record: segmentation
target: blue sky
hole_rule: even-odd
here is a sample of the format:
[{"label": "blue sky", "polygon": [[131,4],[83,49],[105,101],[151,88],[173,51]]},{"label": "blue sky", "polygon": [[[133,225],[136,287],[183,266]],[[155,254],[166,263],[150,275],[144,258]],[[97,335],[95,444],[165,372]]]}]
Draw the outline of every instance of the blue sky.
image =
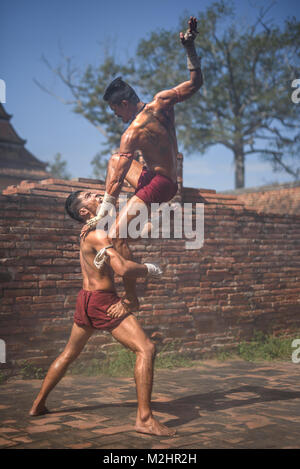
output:
[{"label": "blue sky", "polygon": [[[102,149],[102,135],[82,117],[73,113],[69,107],[44,92],[34,83],[34,78],[65,99],[70,98],[68,91],[43,63],[41,58],[44,54],[52,65],[56,66],[62,62],[60,48],[66,56],[71,56],[82,72],[89,63],[95,66],[102,60],[103,49],[102,44],[112,41],[120,59],[134,55],[137,43],[151,31],[159,27],[172,28],[177,26],[179,17],[185,12],[192,15],[212,4],[210,0],[197,1],[193,0],[153,0],[149,2],[133,0],[126,1],[116,0],[111,2],[100,0],[1,0],[1,15],[0,44],[0,78],[6,81],[6,101],[5,108],[8,113],[13,114],[12,123],[18,134],[27,141],[26,148],[43,161],[53,160],[55,154],[60,152],[68,164],[68,169],[74,177],[92,177],[92,168],[90,163],[96,153]],[[220,191],[234,188],[234,170],[232,154],[223,147],[215,146],[204,155],[192,155],[184,159],[184,186],[208,188]],[[246,188],[276,181],[281,182],[291,182],[289,175],[273,174],[270,165],[253,156],[246,161]],[[297,15],[297,0],[277,0],[273,7],[269,16],[279,23],[287,16]],[[266,4],[261,0],[241,0],[236,3],[238,12],[246,22],[255,16],[254,5],[261,6]]]}]

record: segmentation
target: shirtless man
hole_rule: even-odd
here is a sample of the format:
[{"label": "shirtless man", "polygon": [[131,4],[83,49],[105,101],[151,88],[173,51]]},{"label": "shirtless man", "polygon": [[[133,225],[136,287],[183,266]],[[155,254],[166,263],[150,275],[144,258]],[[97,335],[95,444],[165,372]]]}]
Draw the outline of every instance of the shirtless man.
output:
[{"label": "shirtless man", "polygon": [[[153,264],[141,264],[125,259],[111,246],[106,233],[101,230],[94,230],[87,234],[85,241],[81,240],[80,247],[80,260],[83,277],[83,286],[78,295],[74,322],[69,340],[64,350],[51,365],[46,376],[39,393],[34,402],[30,411],[31,416],[41,415],[48,412],[46,405],[46,400],[50,392],[63,377],[71,363],[76,359],[95,330],[108,330],[116,340],[136,353],[135,376],[138,404],[135,431],[157,435],[174,435],[175,432],[170,430],[153,417],[150,404],[153,380],[153,366],[155,354],[155,345],[146,335],[136,318],[123,303],[122,299],[117,296],[114,283],[114,272],[120,276],[133,278],[150,276],[156,278],[162,274],[161,270]],[[87,191],[75,191],[67,198],[65,206],[68,213],[71,217],[82,223],[95,216],[102,200],[98,193]],[[105,264],[101,270],[97,269],[99,249],[105,251]]]},{"label": "shirtless man", "polygon": [[[180,40],[187,53],[187,66],[190,72],[190,79],[169,90],[162,91],[155,95],[152,101],[146,104],[141,101],[133,89],[119,77],[114,80],[108,87],[103,97],[115,114],[122,119],[125,124],[131,122],[121,139],[119,152],[111,156],[108,166],[106,181],[106,190],[102,206],[96,217],[89,221],[88,226],[84,227],[82,233],[83,238],[87,230],[95,227],[118,198],[125,178],[135,189],[135,194],[121,211],[109,234],[110,239],[119,253],[126,259],[132,258],[126,239],[118,236],[123,224],[129,224],[132,218],[136,217],[141,205],[149,208],[152,202],[160,203],[169,201],[174,197],[177,191],[177,155],[178,151],[174,119],[174,105],[191,97],[202,86],[202,75],[200,65],[200,60],[196,53],[194,43],[197,32],[197,18],[191,17],[189,21],[189,27],[186,33],[180,33]],[[135,279],[128,279],[124,281],[127,298],[134,304],[138,305],[135,288]],[[147,166],[143,166],[133,158],[136,151],[141,151]]]}]

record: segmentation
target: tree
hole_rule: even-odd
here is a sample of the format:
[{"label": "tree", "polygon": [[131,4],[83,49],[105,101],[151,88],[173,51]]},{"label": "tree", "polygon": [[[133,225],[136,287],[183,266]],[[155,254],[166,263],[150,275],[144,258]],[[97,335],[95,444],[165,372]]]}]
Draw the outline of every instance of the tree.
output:
[{"label": "tree", "polygon": [[[300,138],[299,123],[300,107],[292,103],[291,96],[291,82],[300,75],[300,22],[296,22],[295,18],[286,20],[282,30],[265,19],[269,8],[261,10],[255,23],[250,25],[239,25],[231,4],[220,1],[198,14],[198,36],[197,41],[203,61],[204,84],[201,95],[197,94],[188,101],[179,105],[176,115],[179,142],[183,145],[186,151],[199,151],[203,153],[212,145],[221,144],[233,152],[235,164],[235,188],[245,187],[245,157],[255,153],[270,161],[274,170],[284,170],[296,179],[300,176],[299,160]],[[140,85],[144,91],[151,90],[152,94],[163,88],[168,88],[185,79],[185,61],[177,37],[177,31],[160,31],[151,33],[150,38],[140,41],[137,52],[136,73],[140,78]],[[186,23],[186,17],[181,22],[180,31]],[[298,157],[298,168],[294,163]]]},{"label": "tree", "polygon": [[[176,106],[176,120],[179,145],[187,152],[204,152],[210,147],[217,144],[223,145],[233,153],[235,165],[235,188],[245,187],[245,158],[256,153],[271,162],[275,171],[285,171],[296,179],[300,176],[299,158],[300,142],[299,118],[300,106],[291,101],[292,81],[300,77],[300,23],[294,18],[286,19],[283,27],[276,26],[266,18],[271,6],[260,11],[255,22],[250,25],[242,25],[236,16],[232,4],[222,0],[214,3],[197,15],[199,33],[196,44],[203,59],[204,84],[202,89],[189,100]],[[102,155],[112,148],[118,146],[123,127],[101,99],[106,86],[118,73],[131,83],[143,99],[151,99],[156,92],[172,87],[187,79],[186,57],[179,40],[179,31],[186,30],[187,20],[185,16],[173,31],[161,30],[152,32],[147,39],[142,39],[139,43],[135,59],[118,65],[112,55],[107,54],[98,68],[88,67],[85,73],[75,80],[77,69],[72,66],[70,59],[65,62],[66,67],[54,69],[46,62],[70,89],[74,99],[71,103],[75,112],[80,113],[99,129],[106,138],[106,146]]]},{"label": "tree", "polygon": [[54,161],[48,163],[49,167],[48,166],[48,170],[52,175],[53,177],[63,179],[70,179],[71,176],[66,169],[68,163],[64,160],[62,160],[62,155],[58,152],[54,157]]},{"label": "tree", "polygon": [[105,180],[108,161],[107,157],[104,160],[102,153],[98,152],[95,156],[91,162],[91,164],[93,168],[93,172],[92,177],[103,180]]}]

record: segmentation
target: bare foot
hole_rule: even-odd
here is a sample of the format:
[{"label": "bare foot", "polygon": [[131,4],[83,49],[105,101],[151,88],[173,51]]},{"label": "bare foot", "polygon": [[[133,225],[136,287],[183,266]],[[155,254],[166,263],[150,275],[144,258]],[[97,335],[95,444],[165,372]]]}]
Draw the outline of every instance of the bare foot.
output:
[{"label": "bare foot", "polygon": [[30,416],[38,416],[46,414],[50,412],[44,404],[34,405],[34,403],[29,413]]},{"label": "bare foot", "polygon": [[161,436],[173,436],[176,434],[176,430],[172,430],[157,421],[154,417],[150,417],[146,422],[138,421],[136,422],[135,429],[137,432],[144,433]]}]

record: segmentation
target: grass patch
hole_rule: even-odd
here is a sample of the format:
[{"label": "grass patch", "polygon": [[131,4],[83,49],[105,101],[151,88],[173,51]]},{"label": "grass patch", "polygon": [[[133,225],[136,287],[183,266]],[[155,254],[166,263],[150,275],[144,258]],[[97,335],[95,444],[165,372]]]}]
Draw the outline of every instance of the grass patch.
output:
[{"label": "grass patch", "polygon": [[7,379],[4,373],[0,371],[0,385],[4,383],[6,380]]},{"label": "grass patch", "polygon": [[[239,359],[252,362],[261,361],[272,361],[279,360],[291,362],[292,358],[292,354],[296,349],[291,347],[293,339],[300,339],[300,331],[289,336],[281,335],[265,334],[260,331],[255,331],[251,340],[240,342],[237,347],[231,350],[220,350],[207,356],[202,356],[201,360],[192,358],[191,354],[187,352],[178,352],[181,347],[180,341],[175,340],[161,348],[156,356],[155,363],[155,369],[172,369],[197,366],[207,358],[212,359],[217,359],[223,361],[235,359]],[[104,359],[100,358],[94,358],[90,360],[75,361],[68,370],[68,375],[98,376],[101,375],[112,377],[133,377],[136,358],[136,354],[118,344],[116,344],[115,350],[108,353]],[[47,369],[37,367],[31,364],[27,360],[20,363],[16,374],[23,379],[44,379]],[[0,370],[0,384],[5,383],[12,374],[12,370]]]},{"label": "grass patch", "polygon": [[229,359],[238,358],[248,361],[272,361],[276,360],[291,361],[292,354],[294,350],[292,347],[292,342],[294,338],[300,337],[300,332],[289,337],[281,335],[275,336],[272,334],[265,334],[260,331],[255,331],[253,337],[250,341],[243,341],[234,349],[230,351],[219,351],[217,354],[217,358],[224,361]]},{"label": "grass patch", "polygon": [[[133,376],[136,357],[135,353],[123,348],[122,346],[118,346],[115,351],[109,354],[104,360],[95,358],[87,362],[75,362],[70,369],[68,373],[72,375],[80,374],[87,376],[93,376],[102,375],[114,377],[131,377]],[[193,361],[185,354],[179,353],[175,348],[177,344],[172,343],[163,347],[161,351],[157,355],[155,361],[155,369],[171,369],[181,367],[189,367],[193,366]]]},{"label": "grass patch", "polygon": [[135,354],[125,349],[119,349],[112,353],[107,355],[105,359],[100,359],[94,358],[88,361],[76,362],[69,368],[68,374],[74,375],[95,376],[102,375],[116,377],[124,377],[132,375],[135,361]]},{"label": "grass patch", "polygon": [[43,368],[39,368],[33,365],[27,361],[24,361],[20,363],[20,366],[19,371],[21,379],[42,379],[44,378],[46,374],[46,370]]}]

